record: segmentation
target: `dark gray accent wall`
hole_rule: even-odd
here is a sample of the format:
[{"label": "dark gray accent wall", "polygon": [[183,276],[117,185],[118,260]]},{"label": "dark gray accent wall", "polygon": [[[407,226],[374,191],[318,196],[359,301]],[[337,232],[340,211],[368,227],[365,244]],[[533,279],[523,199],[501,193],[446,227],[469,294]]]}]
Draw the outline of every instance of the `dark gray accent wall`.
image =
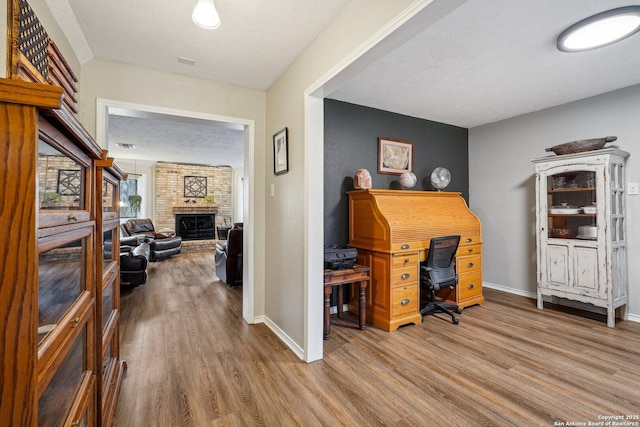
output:
[{"label": "dark gray accent wall", "polygon": [[348,241],[348,200],[347,191],[353,190],[353,176],[358,168],[367,168],[371,174],[373,188],[382,189],[400,189],[397,175],[378,174],[377,168],[378,136],[414,142],[414,172],[419,182],[412,190],[433,190],[430,183],[430,175],[435,168],[441,166],[451,170],[452,180],[446,190],[462,192],[463,197],[468,201],[469,176],[468,171],[468,129],[333,100],[325,99],[324,108],[324,236],[325,244],[347,245]]}]

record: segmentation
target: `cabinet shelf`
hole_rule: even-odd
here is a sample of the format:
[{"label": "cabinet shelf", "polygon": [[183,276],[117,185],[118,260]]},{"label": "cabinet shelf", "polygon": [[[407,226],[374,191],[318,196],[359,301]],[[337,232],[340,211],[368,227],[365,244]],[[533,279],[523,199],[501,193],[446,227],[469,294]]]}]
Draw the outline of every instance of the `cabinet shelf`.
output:
[{"label": "cabinet shelf", "polygon": [[549,189],[548,188],[547,193],[551,194],[552,193],[563,193],[584,192],[588,192],[595,191],[597,187],[574,187],[572,188],[563,188]]},{"label": "cabinet shelf", "polygon": [[548,213],[547,216],[550,217],[565,217],[590,218],[596,218],[597,214],[586,214],[582,213],[576,214],[554,214]]}]

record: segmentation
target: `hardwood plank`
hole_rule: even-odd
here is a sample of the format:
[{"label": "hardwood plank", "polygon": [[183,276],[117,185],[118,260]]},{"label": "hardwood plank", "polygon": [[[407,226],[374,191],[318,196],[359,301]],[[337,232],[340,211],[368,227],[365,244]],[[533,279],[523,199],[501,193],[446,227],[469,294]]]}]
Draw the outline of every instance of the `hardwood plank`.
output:
[{"label": "hardwood plank", "polygon": [[486,305],[466,308],[458,325],[431,315],[420,325],[408,326],[390,334],[370,325],[364,332],[357,329],[357,313],[346,313],[343,319],[332,316],[331,339],[325,342],[325,360],[308,364],[299,360],[264,324],[248,325],[242,320],[242,287],[228,288],[215,277],[213,253],[187,253],[151,264],[147,284],[122,292],[122,357],[129,363],[116,410],[115,426],[322,426],[327,425],[360,426],[367,425],[486,426],[519,425],[547,426],[569,421],[598,422],[598,415],[640,414],[640,324],[619,320],[615,329],[607,328],[605,316],[576,315],[574,311],[550,305],[538,311],[535,300],[491,290],[485,290]]}]

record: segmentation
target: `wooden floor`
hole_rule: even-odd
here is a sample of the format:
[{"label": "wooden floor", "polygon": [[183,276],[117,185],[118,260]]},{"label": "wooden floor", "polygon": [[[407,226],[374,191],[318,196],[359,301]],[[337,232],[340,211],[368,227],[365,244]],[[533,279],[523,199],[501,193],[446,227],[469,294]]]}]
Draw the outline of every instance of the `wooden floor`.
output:
[{"label": "wooden floor", "polygon": [[356,330],[356,317],[345,313],[345,320],[332,319],[332,338],[325,342],[325,360],[308,364],[301,361],[263,325],[247,325],[242,319],[242,289],[229,289],[215,278],[213,254],[183,254],[151,265],[148,283],[122,294],[122,355],[128,365],[117,407],[116,426],[496,426],[558,426],[603,421],[602,416],[640,416],[640,323],[618,321],[615,329],[607,328],[603,317],[591,319],[554,308],[536,309],[534,300],[485,289],[486,305],[465,309],[458,326],[429,315],[421,325],[404,327],[391,334],[370,326],[366,331]]}]

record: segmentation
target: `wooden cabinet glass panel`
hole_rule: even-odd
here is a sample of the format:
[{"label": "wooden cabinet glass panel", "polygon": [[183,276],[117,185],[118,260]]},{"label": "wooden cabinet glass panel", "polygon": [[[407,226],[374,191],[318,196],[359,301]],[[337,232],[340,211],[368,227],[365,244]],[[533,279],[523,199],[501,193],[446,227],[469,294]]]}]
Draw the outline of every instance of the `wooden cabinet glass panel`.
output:
[{"label": "wooden cabinet glass panel", "polygon": [[102,297],[102,324],[103,330],[107,325],[110,317],[114,308],[113,303],[113,281],[105,286]]},{"label": "wooden cabinet glass panel", "polygon": [[[112,343],[110,341],[105,349],[104,354],[102,358],[102,368],[103,378],[107,378],[109,373],[110,368],[112,367],[112,363],[114,360],[112,347]],[[105,389],[108,384],[106,383],[102,385]]]},{"label": "wooden cabinet glass panel", "polygon": [[115,252],[112,245],[112,240],[114,232],[113,229],[103,230],[103,236],[102,243],[103,241],[102,250],[102,254],[103,258],[102,269],[103,273],[109,268],[112,262],[116,262],[115,256]]},{"label": "wooden cabinet glass panel", "polygon": [[50,426],[59,426],[66,417],[74,403],[87,368],[87,326],[85,325],[83,332],[79,334],[57,371],[54,375],[39,399],[38,406],[38,414],[39,426],[45,427]]},{"label": "wooden cabinet glass panel", "polygon": [[41,139],[38,145],[39,154],[38,159],[38,194],[39,206],[41,210],[78,210],[83,208],[85,193],[85,167]]},{"label": "wooden cabinet glass panel", "polygon": [[116,212],[117,202],[115,198],[116,193],[114,185],[106,179],[103,179],[102,198],[102,212]]},{"label": "wooden cabinet glass panel", "polygon": [[84,283],[88,238],[81,238],[70,242],[64,245],[41,253],[39,257],[39,287],[38,302],[39,312],[38,333],[40,342],[53,330],[63,316],[79,297],[86,287]]},{"label": "wooden cabinet glass panel", "polygon": [[579,171],[563,172],[547,176],[548,212],[548,237],[569,239],[589,237],[580,234],[580,226],[597,226],[596,203],[596,172],[592,170],[577,170]]}]

